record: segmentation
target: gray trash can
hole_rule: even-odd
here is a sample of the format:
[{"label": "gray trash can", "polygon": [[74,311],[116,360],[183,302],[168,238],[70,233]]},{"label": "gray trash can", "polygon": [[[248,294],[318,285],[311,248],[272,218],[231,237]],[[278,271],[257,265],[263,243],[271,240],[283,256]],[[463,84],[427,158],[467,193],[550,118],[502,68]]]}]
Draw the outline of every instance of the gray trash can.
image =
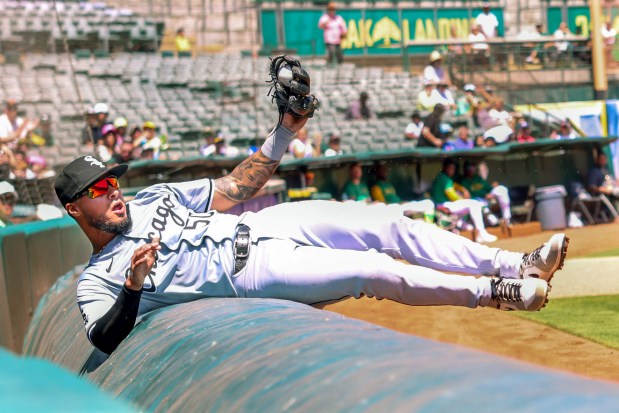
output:
[{"label": "gray trash can", "polygon": [[566,228],[567,224],[564,200],[567,193],[565,187],[561,185],[554,185],[556,186],[541,187],[537,189],[535,194],[536,206],[536,215],[538,220],[541,224],[543,230],[553,230]]}]

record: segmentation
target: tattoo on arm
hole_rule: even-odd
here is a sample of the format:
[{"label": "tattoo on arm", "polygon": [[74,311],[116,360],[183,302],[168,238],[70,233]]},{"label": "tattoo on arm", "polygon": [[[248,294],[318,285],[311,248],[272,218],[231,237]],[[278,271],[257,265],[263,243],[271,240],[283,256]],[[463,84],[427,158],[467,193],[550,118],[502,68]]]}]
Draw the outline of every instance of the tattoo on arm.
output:
[{"label": "tattoo on arm", "polygon": [[280,162],[271,159],[263,155],[260,150],[240,163],[230,174],[216,180],[215,183],[215,190],[231,201],[236,202],[242,202],[249,199],[259,191],[273,174]]}]

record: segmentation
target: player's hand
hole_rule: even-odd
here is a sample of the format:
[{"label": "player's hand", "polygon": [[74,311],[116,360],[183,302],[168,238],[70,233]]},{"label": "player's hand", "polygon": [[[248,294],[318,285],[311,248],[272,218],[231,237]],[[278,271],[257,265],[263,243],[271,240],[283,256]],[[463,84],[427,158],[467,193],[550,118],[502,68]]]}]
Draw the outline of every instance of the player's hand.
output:
[{"label": "player's hand", "polygon": [[140,291],[148,274],[149,274],[156,260],[157,251],[161,249],[158,237],[153,237],[150,243],[141,246],[135,250],[131,260],[131,272],[125,284],[128,288],[136,291]]},{"label": "player's hand", "polygon": [[304,117],[304,118],[295,117],[288,113],[283,116],[282,125],[287,128],[291,131],[296,133],[307,123],[308,118]]}]

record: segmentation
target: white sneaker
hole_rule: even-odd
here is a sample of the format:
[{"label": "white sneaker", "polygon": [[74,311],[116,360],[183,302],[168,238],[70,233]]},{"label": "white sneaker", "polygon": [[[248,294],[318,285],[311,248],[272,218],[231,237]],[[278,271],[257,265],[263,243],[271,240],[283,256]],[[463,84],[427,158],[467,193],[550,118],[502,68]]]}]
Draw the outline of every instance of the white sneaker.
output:
[{"label": "white sneaker", "polygon": [[530,253],[524,255],[522,261],[520,269],[520,274],[521,278],[539,278],[544,280],[549,283],[555,272],[563,267],[568,248],[569,240],[565,234],[554,234],[549,241]]},{"label": "white sneaker", "polygon": [[531,311],[538,311],[547,304],[549,288],[548,283],[542,279],[531,278],[523,279],[506,279],[501,277],[491,278],[492,299],[487,306],[501,310],[512,311],[510,310]]},{"label": "white sneaker", "polygon": [[478,243],[491,243],[497,241],[498,239],[497,237],[491,234],[486,231],[480,231],[477,235],[475,239]]}]

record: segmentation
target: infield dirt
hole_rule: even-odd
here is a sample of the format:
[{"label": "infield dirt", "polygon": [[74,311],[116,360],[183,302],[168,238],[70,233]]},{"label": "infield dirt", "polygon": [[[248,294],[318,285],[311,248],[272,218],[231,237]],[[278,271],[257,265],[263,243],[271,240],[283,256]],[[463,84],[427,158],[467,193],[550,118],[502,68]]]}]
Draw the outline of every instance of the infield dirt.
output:
[{"label": "infield dirt", "polygon": [[[484,351],[592,377],[619,381],[619,351],[567,333],[518,317],[513,314],[485,308],[472,309],[455,307],[412,307],[390,301],[363,298],[359,300],[350,299],[327,305],[323,308],[349,317],[367,321],[395,330],[440,341],[457,344]],[[608,224],[563,231],[571,238],[567,259],[572,259],[619,248],[618,224]],[[545,232],[524,237],[502,240],[491,245],[514,251],[527,251],[535,248],[548,239],[553,232]],[[607,272],[596,272],[594,262],[592,272],[596,283],[603,282],[605,276],[613,276]],[[581,276],[585,274],[569,274],[570,277]],[[562,276],[560,272],[555,275],[555,280]],[[593,295],[584,290],[581,295]],[[564,271],[569,270],[567,265]]]}]

